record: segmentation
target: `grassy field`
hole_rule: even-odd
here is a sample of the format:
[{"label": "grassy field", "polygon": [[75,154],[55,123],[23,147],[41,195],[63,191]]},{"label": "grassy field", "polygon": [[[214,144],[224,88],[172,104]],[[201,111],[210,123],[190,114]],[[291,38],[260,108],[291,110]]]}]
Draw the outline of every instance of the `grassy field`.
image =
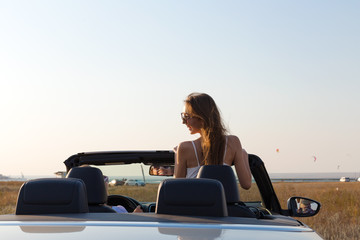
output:
[{"label": "grassy field", "polygon": [[[325,239],[331,240],[334,239],[360,239],[360,183],[355,182],[345,183],[336,182],[322,183],[290,183],[280,182],[274,183],[274,187],[279,199],[282,208],[286,209],[287,199],[292,196],[300,196],[312,198],[322,203],[322,207],[318,215],[308,218],[298,218],[303,222],[315,230]],[[109,194],[119,194],[129,196],[141,201],[155,201],[157,193],[157,184],[148,184],[144,187],[127,186],[109,187]],[[22,182],[0,182],[0,214],[13,214],[15,210],[17,194]],[[241,190],[242,201],[250,201],[260,199],[260,197],[255,186],[247,191]]]},{"label": "grassy field", "polygon": [[20,186],[21,188],[22,182],[13,181],[10,182],[0,182],[0,214],[11,214],[15,213],[15,210],[18,193]]},{"label": "grassy field", "polygon": [[320,212],[316,216],[308,218],[300,218],[298,219],[314,229],[326,239],[360,239],[360,183],[356,182],[347,182],[349,183],[336,182],[328,183],[274,183],[274,188],[278,196],[280,202],[283,208],[286,208],[286,200],[291,196],[301,196],[308,197],[321,202],[322,206]]}]

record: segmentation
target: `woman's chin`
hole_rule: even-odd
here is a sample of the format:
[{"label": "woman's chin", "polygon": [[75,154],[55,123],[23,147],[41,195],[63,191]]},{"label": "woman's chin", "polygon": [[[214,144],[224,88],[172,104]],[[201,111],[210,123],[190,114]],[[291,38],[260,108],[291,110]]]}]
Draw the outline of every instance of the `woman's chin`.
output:
[{"label": "woman's chin", "polygon": [[198,130],[191,127],[188,127],[189,131],[190,134],[193,135],[201,132],[198,131]]},{"label": "woman's chin", "polygon": [[193,135],[198,133],[199,132],[190,130],[190,134]]}]

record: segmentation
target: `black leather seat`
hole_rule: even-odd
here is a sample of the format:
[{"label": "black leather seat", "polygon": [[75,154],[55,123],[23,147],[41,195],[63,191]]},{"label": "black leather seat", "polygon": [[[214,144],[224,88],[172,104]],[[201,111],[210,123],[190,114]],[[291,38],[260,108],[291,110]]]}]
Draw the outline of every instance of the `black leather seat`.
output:
[{"label": "black leather seat", "polygon": [[36,179],[27,181],[21,186],[18,197],[16,208],[16,215],[43,214],[74,213],[85,213],[89,212],[85,185],[83,181],[79,179],[67,179],[45,178],[43,179]]},{"label": "black leather seat", "polygon": [[166,179],[160,183],[158,193],[155,212],[159,214],[186,215],[222,217],[228,216],[224,190],[222,185],[219,181],[211,179]]},{"label": "black leather seat", "polygon": [[249,217],[257,217],[249,208],[248,209],[242,201],[241,203],[240,196],[238,186],[235,175],[233,170],[230,166],[222,165],[205,165],[200,168],[198,173],[197,178],[215,179],[221,182],[224,188],[225,192],[228,211],[228,216]]},{"label": "black leather seat", "polygon": [[86,186],[88,202],[89,210],[91,212],[116,212],[115,210],[105,204],[107,200],[107,193],[104,181],[103,175],[100,169],[92,167],[87,166],[85,167],[75,167],[70,170],[65,178],[77,178],[83,180]]}]

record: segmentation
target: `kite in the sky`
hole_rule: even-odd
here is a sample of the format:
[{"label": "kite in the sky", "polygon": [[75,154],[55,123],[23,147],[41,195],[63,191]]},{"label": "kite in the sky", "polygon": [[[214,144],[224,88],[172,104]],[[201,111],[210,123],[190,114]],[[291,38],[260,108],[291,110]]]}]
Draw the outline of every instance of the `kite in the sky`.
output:
[{"label": "kite in the sky", "polygon": [[276,152],[279,153],[279,149],[276,149]]},{"label": "kite in the sky", "polygon": [[316,162],[317,159],[316,156],[313,156],[314,163],[315,162]]}]

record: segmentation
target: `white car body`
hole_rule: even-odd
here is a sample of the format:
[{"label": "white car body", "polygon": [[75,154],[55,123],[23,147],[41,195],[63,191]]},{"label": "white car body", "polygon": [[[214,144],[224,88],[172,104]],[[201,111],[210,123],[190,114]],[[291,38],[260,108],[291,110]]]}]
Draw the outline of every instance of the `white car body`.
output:
[{"label": "white car body", "polygon": [[129,179],[125,181],[124,185],[133,186],[145,186],[145,183],[142,181],[134,179]]},{"label": "white car body", "polygon": [[36,240],[47,239],[57,240],[70,239],[116,239],[120,238],[123,239],[142,240],[146,239],[150,240],[185,239],[252,239],[256,240],[273,239],[279,240],[298,239],[321,239],[314,231],[306,227],[261,226],[242,224],[235,225],[201,224],[161,223],[157,222],[95,222],[90,221],[84,222],[40,222],[0,222],[0,231],[3,239],[32,239]]},{"label": "white car body", "polygon": [[[192,179],[176,179],[168,178],[159,185],[156,202],[139,202],[131,197],[118,195],[109,195],[106,204],[101,207],[117,206],[110,201],[118,200],[134,209],[137,205],[141,205],[144,211],[140,213],[94,212],[90,211],[90,192],[85,180],[81,178],[72,177],[65,179],[43,179],[31,180],[25,183],[20,190],[15,214],[1,215],[0,220],[1,239],[24,239],[35,240],[50,239],[54,240],[101,239],[163,240],[170,239],[184,240],[189,239],[221,239],[225,240],[238,239],[280,240],[285,239],[322,239],[316,232],[301,222],[290,217],[311,217],[319,212],[321,204],[315,201],[301,197],[293,197],[288,200],[288,209],[281,209],[270,180],[261,159],[249,153],[249,161],[253,176],[256,180],[263,202],[238,202],[234,203],[250,212],[255,216],[241,215],[232,215],[227,200],[222,183],[215,179],[204,178]],[[141,163],[147,165],[154,163],[159,164],[164,163],[168,164],[174,161],[174,155],[172,151],[159,151],[153,152],[146,151],[142,152],[116,152],[82,153],[70,157],[65,163],[70,175],[75,170],[101,172],[98,168],[90,167],[77,167],[82,165],[111,166],[116,163],[125,164]],[[315,206],[313,213],[299,213],[298,205],[302,200],[311,201]],[[182,193],[183,189],[189,190],[189,184],[185,189],[183,183],[190,184],[196,192],[189,197]],[[211,209],[216,212],[221,208],[223,215],[215,215],[206,209]],[[104,184],[103,175],[101,174],[97,183]],[[213,197],[221,201],[220,208],[217,202],[212,203]],[[214,194],[214,186],[218,187],[220,194]],[[191,205],[193,200],[199,205]],[[199,197],[194,197],[197,193],[201,193]],[[96,179],[91,175],[91,180]]]},{"label": "white car body", "polygon": [[340,180],[340,182],[350,182],[350,178],[348,177],[341,177]]}]

